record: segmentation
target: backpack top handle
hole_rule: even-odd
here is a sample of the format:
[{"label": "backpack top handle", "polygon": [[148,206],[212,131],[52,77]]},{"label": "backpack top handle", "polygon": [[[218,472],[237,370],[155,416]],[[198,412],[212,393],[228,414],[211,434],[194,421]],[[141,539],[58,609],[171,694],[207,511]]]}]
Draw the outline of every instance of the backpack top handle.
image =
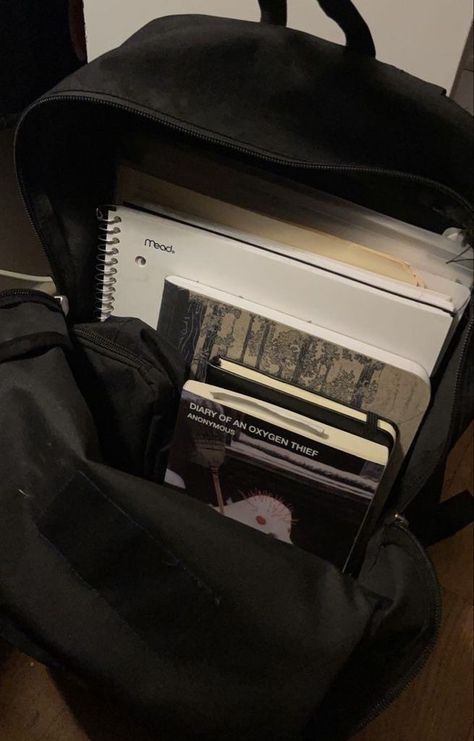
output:
[{"label": "backpack top handle", "polygon": [[[350,0],[318,0],[320,6],[326,14],[340,26],[346,36],[346,46],[348,50],[371,57],[375,57],[376,52],[371,33],[366,23],[357,9]],[[284,26],[287,22],[287,0],[258,0],[261,12],[261,22]]]}]

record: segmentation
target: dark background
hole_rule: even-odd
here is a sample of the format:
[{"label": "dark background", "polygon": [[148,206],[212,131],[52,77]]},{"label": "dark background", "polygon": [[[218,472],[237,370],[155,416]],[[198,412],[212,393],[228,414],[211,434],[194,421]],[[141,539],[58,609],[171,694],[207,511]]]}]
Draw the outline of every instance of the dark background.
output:
[{"label": "dark background", "polygon": [[32,101],[86,61],[86,52],[82,0],[0,0],[0,128],[10,125],[22,110]]}]

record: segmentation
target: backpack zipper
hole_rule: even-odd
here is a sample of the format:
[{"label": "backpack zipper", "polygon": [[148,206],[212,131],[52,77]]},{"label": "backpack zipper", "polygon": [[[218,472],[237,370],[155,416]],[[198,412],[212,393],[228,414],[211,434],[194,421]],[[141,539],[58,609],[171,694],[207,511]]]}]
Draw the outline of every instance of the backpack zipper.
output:
[{"label": "backpack zipper", "polygon": [[[73,331],[74,336],[85,340],[98,347],[108,350],[113,354],[132,363],[137,367],[148,369],[152,368],[155,369],[153,363],[120,344],[102,336],[96,331],[77,326]],[[175,388],[180,386],[180,381],[173,370],[171,364],[163,353],[159,351],[159,359],[169,379]]]},{"label": "backpack zipper", "polygon": [[[470,202],[450,187],[429,178],[395,170],[387,170],[382,168],[352,165],[326,165],[280,157],[273,154],[253,150],[222,137],[206,134],[192,125],[182,125],[168,119],[162,114],[154,113],[141,107],[118,102],[114,99],[108,100],[104,96],[93,93],[60,93],[44,97],[30,105],[22,115],[15,136],[15,150],[18,133],[25,118],[32,110],[45,104],[62,100],[73,102],[91,102],[133,114],[143,119],[149,120],[164,127],[220,147],[234,151],[258,160],[291,168],[346,174],[378,175],[378,176],[416,183],[423,185],[450,198],[456,202],[472,216],[473,208]],[[22,171],[17,166],[17,174],[24,205],[31,223],[39,237],[49,263],[55,265],[50,255],[47,241],[33,218],[33,211],[27,191]],[[59,286],[63,285],[58,276],[53,275]]]},{"label": "backpack zipper", "polygon": [[5,299],[18,297],[21,298],[35,299],[46,306],[60,310],[62,309],[62,304],[61,299],[65,299],[67,297],[57,296],[52,296],[36,289],[26,289],[7,289],[0,291],[0,304]]},{"label": "backpack zipper", "polygon": [[143,367],[151,365],[144,358],[113,341],[103,337],[98,333],[91,330],[80,327],[74,329],[74,335],[80,339],[83,339],[98,347],[108,350],[114,354],[119,356],[125,360],[128,360],[137,366]]}]

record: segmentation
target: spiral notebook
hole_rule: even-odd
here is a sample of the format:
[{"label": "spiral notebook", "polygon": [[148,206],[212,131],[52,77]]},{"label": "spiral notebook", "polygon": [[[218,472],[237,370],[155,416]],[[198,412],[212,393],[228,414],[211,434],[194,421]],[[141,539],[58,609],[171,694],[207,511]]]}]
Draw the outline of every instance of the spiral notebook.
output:
[{"label": "spiral notebook", "polygon": [[290,257],[268,248],[218,233],[202,223],[189,223],[184,216],[168,212],[160,214],[121,206],[114,206],[98,212],[99,222],[98,286],[101,320],[112,314],[138,317],[153,327],[157,326],[165,280],[170,275],[191,279],[308,322],[313,322],[329,330],[396,354],[420,364],[430,375],[453,328],[453,313],[426,304],[419,300],[399,296],[314,265],[303,258]]}]

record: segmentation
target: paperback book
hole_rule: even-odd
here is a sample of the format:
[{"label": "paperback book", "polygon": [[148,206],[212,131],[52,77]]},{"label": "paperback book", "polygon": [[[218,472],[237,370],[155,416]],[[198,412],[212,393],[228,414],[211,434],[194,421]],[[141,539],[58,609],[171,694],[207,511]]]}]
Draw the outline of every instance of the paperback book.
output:
[{"label": "paperback book", "polygon": [[307,550],[332,562],[340,568],[345,566],[381,482],[389,457],[388,447],[326,426],[321,426],[299,415],[281,413],[280,408],[199,382],[187,382],[183,392],[164,482],[183,490],[223,515],[255,529],[267,536]]}]

